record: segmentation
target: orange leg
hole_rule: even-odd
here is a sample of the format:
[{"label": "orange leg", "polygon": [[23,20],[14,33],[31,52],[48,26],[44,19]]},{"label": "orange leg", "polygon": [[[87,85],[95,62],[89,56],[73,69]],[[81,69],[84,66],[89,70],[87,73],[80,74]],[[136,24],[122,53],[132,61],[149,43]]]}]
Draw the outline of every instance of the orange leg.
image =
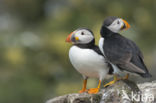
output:
[{"label": "orange leg", "polygon": [[83,82],[83,86],[82,90],[79,91],[79,93],[82,93],[87,91],[86,87],[87,83],[87,79],[86,78]]},{"label": "orange leg", "polygon": [[92,88],[88,90],[89,95],[90,94],[94,94],[98,93],[101,85],[101,80],[99,80],[99,83],[97,88]]},{"label": "orange leg", "polygon": [[121,78],[124,80],[128,80],[129,76],[128,72],[125,77]]},{"label": "orange leg", "polygon": [[118,81],[119,80],[120,80],[115,74],[114,76],[114,80],[109,82],[110,83],[105,84],[104,87],[106,87],[112,85]]},{"label": "orange leg", "polygon": [[128,80],[129,76],[129,74],[126,74],[126,76],[122,78],[118,78],[117,75],[114,75],[114,80],[109,82],[110,83],[105,84],[104,87],[106,87],[110,85],[112,85],[118,81],[121,80]]}]

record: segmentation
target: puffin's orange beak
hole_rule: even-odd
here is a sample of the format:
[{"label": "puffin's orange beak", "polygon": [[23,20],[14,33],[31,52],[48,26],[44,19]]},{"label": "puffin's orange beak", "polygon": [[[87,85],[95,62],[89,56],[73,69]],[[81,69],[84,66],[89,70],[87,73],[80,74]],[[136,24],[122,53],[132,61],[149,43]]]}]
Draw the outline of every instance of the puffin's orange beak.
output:
[{"label": "puffin's orange beak", "polygon": [[66,39],[66,42],[70,42],[69,43],[73,41],[71,41],[71,37],[73,33],[74,32],[70,33]]},{"label": "puffin's orange beak", "polygon": [[129,29],[130,27],[130,23],[129,25],[127,21],[122,19],[124,23],[125,27],[124,29]]}]

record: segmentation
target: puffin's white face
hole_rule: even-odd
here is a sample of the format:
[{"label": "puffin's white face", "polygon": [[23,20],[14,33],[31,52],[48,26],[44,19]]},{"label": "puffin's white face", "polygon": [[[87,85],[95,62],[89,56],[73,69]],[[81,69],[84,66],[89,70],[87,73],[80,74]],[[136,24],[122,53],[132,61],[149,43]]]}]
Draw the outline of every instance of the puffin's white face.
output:
[{"label": "puffin's white face", "polygon": [[122,30],[127,29],[131,28],[130,27],[130,26],[127,21],[124,20],[120,18],[118,18],[114,20],[110,25],[106,26],[107,28],[113,32],[117,33]]},{"label": "puffin's white face", "polygon": [[113,21],[111,25],[107,26],[107,28],[113,32],[117,33],[118,32],[125,26],[123,25],[125,25],[123,20],[119,18],[117,18],[117,19]]},{"label": "puffin's white face", "polygon": [[74,33],[75,38],[79,39],[74,43],[79,44],[86,44],[91,42],[94,38],[93,34],[89,31],[85,29],[80,29],[82,30],[76,30]]},{"label": "puffin's white face", "polygon": [[86,29],[80,29],[76,30],[69,35],[66,40],[68,42],[72,42],[74,44],[87,44],[91,42],[94,38],[94,37],[91,31],[90,31]]}]

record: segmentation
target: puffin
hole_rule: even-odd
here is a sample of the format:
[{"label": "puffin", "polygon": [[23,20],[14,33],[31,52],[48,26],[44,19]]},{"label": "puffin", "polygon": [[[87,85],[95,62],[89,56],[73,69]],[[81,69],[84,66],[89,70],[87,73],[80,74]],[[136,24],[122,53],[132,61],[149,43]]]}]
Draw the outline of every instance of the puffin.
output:
[{"label": "puffin", "polygon": [[114,84],[117,80],[121,80],[116,76],[122,76],[120,75],[124,70],[127,74],[121,79],[128,79],[130,73],[139,75],[144,78],[148,78],[152,76],[149,72],[144,62],[143,54],[142,53],[138,46],[131,40],[119,34],[120,31],[129,29],[130,27],[130,26],[127,21],[121,18],[112,16],[106,18],[103,23],[100,31],[101,37],[99,41],[99,46],[100,50],[107,60],[112,66],[113,68],[114,80],[110,82],[105,85],[106,86]]},{"label": "puffin", "polygon": [[[100,89],[101,83],[105,78],[109,72],[111,67],[110,66],[110,65],[105,59],[103,55],[98,46],[95,45],[95,40],[93,32],[90,29],[86,28],[78,28],[70,34],[68,36],[66,39],[66,42],[71,43],[72,43],[72,46],[70,47],[69,54],[69,58],[71,63],[76,70],[81,74],[82,74],[84,80],[83,81],[83,85],[82,90],[79,91],[79,93],[87,92],[90,94],[94,94],[98,93]],[[86,89],[87,81],[88,77],[89,79],[90,77],[94,78],[98,78],[99,80],[99,82],[97,88]]]}]

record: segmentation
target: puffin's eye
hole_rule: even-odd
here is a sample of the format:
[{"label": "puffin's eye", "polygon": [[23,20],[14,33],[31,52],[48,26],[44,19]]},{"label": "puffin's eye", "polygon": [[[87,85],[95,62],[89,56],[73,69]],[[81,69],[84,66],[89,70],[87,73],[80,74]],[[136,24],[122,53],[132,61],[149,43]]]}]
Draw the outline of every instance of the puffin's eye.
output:
[{"label": "puffin's eye", "polygon": [[120,24],[119,20],[118,22],[117,20],[117,24]]},{"label": "puffin's eye", "polygon": [[84,32],[81,32],[81,35],[84,35]]}]

